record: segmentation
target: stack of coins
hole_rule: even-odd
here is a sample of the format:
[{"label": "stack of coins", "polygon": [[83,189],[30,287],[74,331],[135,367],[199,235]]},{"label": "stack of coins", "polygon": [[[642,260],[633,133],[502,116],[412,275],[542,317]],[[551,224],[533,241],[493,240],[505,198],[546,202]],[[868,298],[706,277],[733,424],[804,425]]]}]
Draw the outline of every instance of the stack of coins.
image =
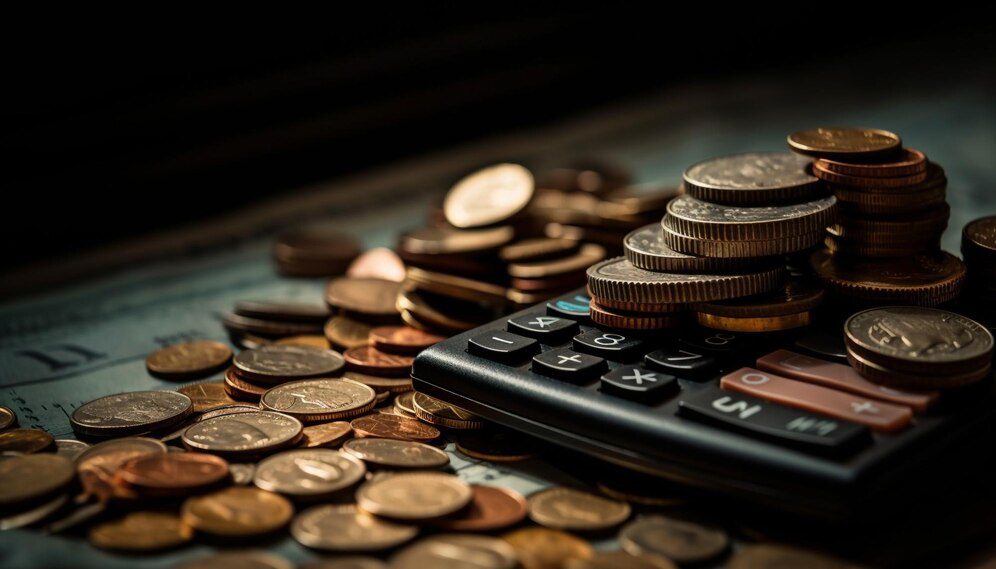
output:
[{"label": "stack of coins", "polygon": [[971,309],[981,315],[989,322],[996,321],[996,216],[989,216],[974,220],[965,226],[962,235],[961,248],[962,256],[967,267],[968,276],[966,284],[966,292],[971,301]]},{"label": "stack of coins", "polygon": [[297,302],[239,301],[231,312],[223,315],[222,322],[234,344],[249,348],[258,347],[272,341],[288,341],[320,347],[328,347],[327,343],[322,343],[322,327],[330,315],[329,309],[323,305]]},{"label": "stack of coins", "polygon": [[882,130],[861,128],[819,128],[792,133],[787,139],[792,151],[815,158],[811,172],[826,183],[839,201],[841,214],[837,222],[827,227],[826,250],[814,253],[811,266],[827,287],[841,297],[858,302],[894,302],[930,306],[949,301],[959,293],[966,272],[958,259],[940,251],[940,238],[947,226],[950,209],[944,200],[947,181],[942,168],[931,162],[918,150],[903,147],[899,135]]},{"label": "stack of coins", "polygon": [[322,226],[310,226],[288,232],[278,237],[272,252],[277,271],[284,275],[299,277],[319,277],[343,274],[349,265],[360,253],[360,245],[354,238],[340,233],[333,228]]}]

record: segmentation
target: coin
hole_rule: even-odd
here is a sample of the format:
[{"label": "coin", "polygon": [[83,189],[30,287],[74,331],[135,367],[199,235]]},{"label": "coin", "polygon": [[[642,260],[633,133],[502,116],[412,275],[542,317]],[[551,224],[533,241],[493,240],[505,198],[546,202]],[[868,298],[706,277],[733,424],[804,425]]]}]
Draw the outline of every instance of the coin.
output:
[{"label": "coin", "polygon": [[844,214],[856,213],[870,216],[879,215],[900,215],[919,211],[923,211],[942,206],[945,202],[946,192],[946,179],[941,182],[921,190],[911,191],[905,191],[901,194],[879,193],[873,193],[860,189],[838,186],[833,188],[834,193]]},{"label": "coin", "polygon": [[298,566],[301,569],[388,569],[388,565],[383,561],[375,557],[346,555],[348,556],[339,556],[329,559],[319,559],[307,562]]},{"label": "coin", "polygon": [[808,569],[855,569],[859,566],[841,560],[810,551],[785,545],[764,543],[747,545],[741,548],[732,556],[727,565],[728,569],[776,569],[792,567],[804,567]]},{"label": "coin", "polygon": [[255,473],[256,465],[252,463],[229,463],[229,473],[233,484],[241,486],[245,486],[251,483]]},{"label": "coin", "polygon": [[368,481],[359,488],[356,495],[357,505],[363,510],[374,515],[403,520],[429,520],[452,514],[466,507],[471,501],[473,494],[469,485],[456,476],[448,474],[432,472],[406,472]]},{"label": "coin", "polygon": [[56,451],[58,455],[63,456],[73,461],[82,453],[92,446],[85,442],[69,439],[55,439]]},{"label": "coin", "polygon": [[511,489],[481,485],[472,485],[473,497],[469,506],[459,513],[436,521],[434,525],[448,531],[460,531],[487,532],[511,526],[520,522],[526,517],[527,509],[526,499],[520,494]]},{"label": "coin", "polygon": [[268,388],[254,384],[239,377],[238,372],[234,366],[226,370],[224,378],[224,387],[227,394],[233,398],[245,401],[258,401]]},{"label": "coin", "polygon": [[417,526],[399,524],[378,518],[357,509],[355,505],[322,505],[312,507],[300,513],[291,525],[290,532],[294,539],[303,545],[315,549],[330,551],[377,551],[395,547],[414,538],[419,530]]},{"label": "coin", "polygon": [[491,320],[493,315],[479,305],[475,303],[440,296],[430,292],[412,289],[403,291],[397,298],[397,305],[406,324],[423,329],[438,330],[444,332],[458,332],[472,329]]},{"label": "coin", "polygon": [[386,438],[421,442],[431,442],[441,435],[438,429],[414,419],[397,415],[381,414],[374,414],[355,419],[350,423],[357,436],[362,437]]},{"label": "coin", "polygon": [[625,258],[636,267],[652,271],[684,273],[711,273],[741,270],[767,261],[763,259],[705,257],[684,254],[672,249],[665,241],[660,223],[646,225],[627,234],[623,241]]},{"label": "coin", "polygon": [[328,449],[287,450],[269,457],[258,464],[252,482],[259,488],[297,498],[306,498],[311,499],[330,495],[350,487],[362,479],[366,473],[366,468],[360,460],[350,454]]},{"label": "coin", "polygon": [[645,556],[634,556],[625,552],[617,551],[615,552],[596,552],[593,557],[586,559],[570,559],[563,565],[564,569],[613,569],[623,567],[630,569],[676,569],[677,566],[670,561],[662,558]]},{"label": "coin", "polygon": [[926,180],[928,175],[926,171],[894,177],[864,177],[847,175],[825,169],[822,163],[818,161],[813,166],[813,173],[819,178],[831,184],[870,189],[900,189],[918,184]]},{"label": "coin", "polygon": [[11,429],[0,433],[0,452],[14,452],[27,454],[39,452],[47,450],[54,444],[54,439],[48,432],[38,429]]},{"label": "coin", "polygon": [[684,190],[679,186],[654,182],[646,182],[648,183],[632,184],[617,189],[605,196],[606,200],[623,207],[624,211],[633,214],[655,213],[666,207],[667,202],[681,194]]},{"label": "coin", "polygon": [[450,463],[449,455],[441,450],[423,443],[392,439],[371,438],[351,439],[343,444],[343,450],[358,457],[368,464],[389,468],[397,469],[440,468]]},{"label": "coin", "polygon": [[691,238],[676,232],[670,225],[670,216],[665,216],[662,222],[662,237],[666,245],[674,250],[690,255],[723,258],[758,258],[789,254],[809,249],[821,242],[824,234],[823,229],[809,233],[783,238],[763,240],[715,240]]},{"label": "coin", "polygon": [[193,532],[191,528],[182,523],[179,516],[172,513],[153,511],[138,511],[129,513],[120,518],[95,525],[88,532],[88,540],[91,545],[103,549],[133,552],[147,552],[164,550],[179,546],[191,540]]},{"label": "coin", "polygon": [[239,374],[245,378],[266,383],[279,383],[295,379],[302,379],[336,374],[345,365],[342,356],[336,351],[296,346],[267,345],[257,349],[244,351],[236,356],[233,363]]},{"label": "coin", "polygon": [[303,428],[303,441],[301,446],[308,448],[332,448],[337,446],[352,435],[352,429],[348,422],[342,421],[335,421],[335,422],[315,424],[307,426]]},{"label": "coin", "polygon": [[590,317],[594,323],[611,328],[638,330],[656,330],[677,327],[683,322],[680,314],[631,312],[620,311],[604,307],[593,298],[590,304]]},{"label": "coin", "polygon": [[810,159],[788,152],[756,152],[714,158],[695,164],[684,172],[683,179],[685,190],[689,196],[714,203],[735,204],[770,204],[775,202],[802,201],[813,199],[825,192],[820,181],[809,172]]},{"label": "coin", "polygon": [[887,178],[905,176],[927,171],[927,161],[925,155],[920,151],[907,147],[902,149],[900,154],[895,161],[883,163],[861,163],[857,164],[821,158],[814,161],[814,166],[828,172],[858,177],[866,177]]},{"label": "coin", "polygon": [[296,322],[272,320],[256,318],[231,313],[223,315],[222,324],[232,334],[265,336],[270,338],[275,337],[292,335],[313,334],[321,331],[320,324],[312,322]]},{"label": "coin", "polygon": [[325,300],[330,306],[351,312],[374,317],[388,317],[397,315],[395,303],[401,285],[397,282],[372,278],[352,278],[346,277],[331,280],[325,290]]},{"label": "coin", "polygon": [[459,432],[456,436],[456,449],[463,454],[472,458],[494,462],[516,462],[530,459],[536,456],[539,451],[535,440],[509,430],[490,427],[484,429]]},{"label": "coin", "polygon": [[309,334],[307,335],[299,335],[286,337],[275,340],[273,344],[278,345],[299,346],[316,348],[324,350],[331,350],[332,346],[329,340],[324,335]]},{"label": "coin", "polygon": [[375,326],[344,315],[337,315],[329,320],[326,324],[324,330],[325,335],[334,346],[343,349],[365,346],[369,344],[369,333]]},{"label": "coin", "polygon": [[266,391],[260,399],[261,408],[286,414],[305,422],[329,421],[357,416],[373,408],[375,400],[375,393],[373,389],[356,381],[338,379],[317,379],[296,381],[279,385]]},{"label": "coin", "polygon": [[625,526],[620,532],[619,538],[622,549],[633,555],[642,555],[659,556],[683,565],[703,563],[716,558],[726,551],[730,545],[730,540],[725,531],[682,520],[656,515],[641,517]]},{"label": "coin", "polygon": [[534,522],[550,528],[574,531],[589,531],[604,530],[619,525],[631,515],[631,507],[626,503],[565,487],[555,487],[529,495],[528,501],[528,515]]},{"label": "coin", "polygon": [[414,398],[415,392],[411,391],[396,396],[394,403],[395,410],[399,415],[416,418],[417,417],[414,406]]},{"label": "coin", "polygon": [[166,428],[181,421],[192,412],[192,402],[189,397],[181,393],[169,391],[136,391],[106,396],[93,400],[78,407],[71,416],[71,426],[76,434],[96,436],[120,436],[145,432]]},{"label": "coin", "polygon": [[270,411],[258,411],[220,416],[202,421],[188,428],[181,440],[188,449],[230,456],[252,455],[272,452],[293,445],[300,439],[303,427],[299,420],[283,414]]},{"label": "coin", "polygon": [[691,305],[685,304],[661,304],[621,301],[603,298],[591,293],[590,289],[587,289],[588,295],[602,307],[612,310],[627,312],[658,314],[676,314],[688,310]]},{"label": "coin", "polygon": [[346,272],[346,276],[352,278],[372,278],[398,282],[404,281],[405,275],[405,266],[400,257],[393,250],[383,247],[377,247],[363,253],[351,263]]},{"label": "coin", "polygon": [[593,556],[594,552],[588,542],[565,532],[551,529],[536,527],[531,527],[513,531],[502,536],[505,541],[509,542],[516,551],[517,556],[524,569],[562,569],[564,563],[572,559],[587,559]]},{"label": "coin", "polygon": [[53,499],[44,502],[40,505],[23,509],[23,506],[19,507],[17,512],[12,514],[5,513],[0,516],[0,531],[23,528],[36,524],[62,509],[69,500],[69,495],[65,493],[57,494]]},{"label": "coin", "polygon": [[524,209],[533,197],[535,187],[533,175],[525,168],[519,165],[506,163],[494,165],[477,171],[458,181],[448,192],[443,205],[443,209],[446,220],[456,228],[472,228],[498,224],[513,217]]},{"label": "coin", "polygon": [[681,235],[695,239],[727,241],[745,240],[754,241],[780,239],[818,232],[833,222],[837,215],[836,197],[831,196],[797,204],[770,206],[740,206],[722,205],[696,199],[688,195],[682,195],[668,203],[667,214],[668,227]]},{"label": "coin", "polygon": [[854,239],[875,244],[902,244],[909,240],[932,241],[936,242],[947,225],[950,209],[946,203],[938,207],[921,213],[910,214],[895,218],[869,217],[850,215],[842,218],[827,228],[831,234],[841,239]]},{"label": "coin", "polygon": [[993,367],[988,363],[977,369],[954,373],[941,376],[935,373],[930,373],[926,375],[895,371],[870,361],[853,351],[848,350],[847,359],[853,368],[862,376],[870,381],[889,387],[902,390],[933,390],[959,387],[977,382],[990,377]]},{"label": "coin", "polygon": [[0,431],[4,430],[13,426],[16,426],[17,422],[17,416],[12,410],[4,406],[0,406]]},{"label": "coin", "polygon": [[212,455],[192,453],[180,453],[152,454],[134,458],[123,464],[118,470],[116,476],[131,488],[149,496],[169,496],[182,495],[205,489],[227,479],[229,475],[229,464],[223,459]]},{"label": "coin", "polygon": [[400,393],[411,391],[412,387],[410,373],[406,373],[397,377],[388,377],[366,374],[354,371],[345,371],[342,377],[348,379],[359,382],[372,388],[379,393]]},{"label": "coin", "polygon": [[273,249],[273,255],[279,272],[290,276],[322,276],[342,274],[350,263],[360,254],[361,248],[355,239],[327,226],[311,226],[294,230],[280,235]]},{"label": "coin", "polygon": [[277,494],[250,487],[231,487],[203,495],[189,498],[182,504],[181,517],[184,523],[197,531],[221,537],[248,537],[269,534],[285,526],[290,520],[294,511],[292,504],[285,498]]},{"label": "coin", "polygon": [[765,266],[763,270],[740,274],[688,274],[652,272],[636,267],[620,256],[594,265],[588,269],[588,288],[597,297],[622,302],[633,302],[653,304],[670,304],[700,302],[758,294],[774,289],[782,283],[784,268],[778,265]]},{"label": "coin", "polygon": [[599,245],[589,243],[582,246],[576,254],[569,256],[550,260],[509,264],[507,268],[509,275],[513,277],[534,279],[579,272],[584,270],[589,266],[604,259],[606,255],[605,249]]},{"label": "coin", "polygon": [[192,400],[193,413],[200,413],[237,403],[226,392],[224,382],[208,382],[189,385],[177,389],[177,391],[187,396]]},{"label": "coin", "polygon": [[351,369],[376,375],[394,375],[409,373],[414,357],[387,353],[370,346],[363,346],[346,350],[343,354],[344,359]]},{"label": "coin", "polygon": [[864,128],[851,128],[822,127],[793,133],[788,136],[788,144],[793,151],[811,156],[851,162],[879,161],[885,158],[891,158],[898,153],[901,147],[901,140],[898,135],[884,130]]},{"label": "coin", "polygon": [[771,332],[800,328],[810,325],[814,319],[809,311],[791,314],[767,317],[729,317],[699,312],[695,312],[696,320],[701,326],[717,330],[752,333]]},{"label": "coin", "polygon": [[962,253],[967,263],[978,262],[982,265],[984,263],[992,263],[996,258],[996,216],[989,216],[976,219],[965,225],[962,234]]},{"label": "coin", "polygon": [[219,553],[183,562],[174,566],[173,569],[294,569],[293,563],[270,553],[249,551],[243,552]]},{"label": "coin", "polygon": [[499,252],[499,258],[506,263],[523,263],[540,261],[570,255],[576,252],[580,247],[580,243],[574,240],[546,238],[534,238],[514,242],[501,248]]},{"label": "coin", "polygon": [[64,457],[48,453],[7,457],[0,461],[0,507],[4,508],[38,499],[56,492],[68,486],[74,478],[74,469],[72,461]]},{"label": "coin", "polygon": [[439,255],[472,254],[496,250],[512,241],[516,233],[512,226],[499,226],[482,229],[460,229],[449,227],[425,227],[404,233],[399,240],[399,247],[402,252],[420,255]]},{"label": "coin", "polygon": [[246,317],[287,322],[298,322],[318,324],[324,323],[330,316],[329,310],[326,306],[311,303],[283,301],[278,302],[270,301],[238,301],[234,309],[235,314]]},{"label": "coin", "polygon": [[519,566],[514,548],[507,542],[497,538],[478,535],[442,534],[423,539],[401,550],[391,557],[391,567],[398,569],[424,569],[428,567],[443,569],[455,569],[471,567],[483,569],[514,569]]},{"label": "coin", "polygon": [[114,481],[117,471],[128,461],[142,456],[167,453],[167,446],[158,440],[142,437],[126,437],[106,441],[93,445],[78,456],[75,462],[77,475],[85,492],[103,499],[117,495],[121,495],[124,489]]},{"label": "coin", "polygon": [[818,307],[823,302],[824,294],[823,288],[807,280],[789,279],[781,289],[759,295],[706,303],[701,303],[694,306],[697,312],[716,316],[738,318],[764,318],[802,313]]},{"label": "coin", "polygon": [[421,269],[417,267],[409,267],[407,271],[407,280],[419,288],[436,294],[472,302],[494,302],[501,303],[506,299],[507,293],[505,287],[493,283],[452,274]]},{"label": "coin", "polygon": [[374,348],[384,352],[403,354],[416,353],[445,339],[444,336],[433,334],[407,326],[383,326],[371,330],[369,337]]},{"label": "coin", "polygon": [[151,374],[168,379],[196,377],[209,375],[227,366],[232,357],[232,351],[228,346],[220,342],[205,340],[199,340],[174,345],[163,348],[149,355],[146,361],[146,367]]},{"label": "coin", "polygon": [[932,254],[923,254],[908,258],[894,259],[857,259],[846,262],[832,256],[826,249],[815,251],[809,259],[813,270],[826,287],[844,296],[872,302],[908,302],[913,304],[929,306],[946,302],[956,297],[960,291],[966,274],[965,267],[961,260],[943,251]]},{"label": "coin", "polygon": [[477,416],[465,410],[422,393],[414,393],[412,401],[415,415],[420,419],[432,424],[454,429],[475,429],[480,428],[484,425]]}]

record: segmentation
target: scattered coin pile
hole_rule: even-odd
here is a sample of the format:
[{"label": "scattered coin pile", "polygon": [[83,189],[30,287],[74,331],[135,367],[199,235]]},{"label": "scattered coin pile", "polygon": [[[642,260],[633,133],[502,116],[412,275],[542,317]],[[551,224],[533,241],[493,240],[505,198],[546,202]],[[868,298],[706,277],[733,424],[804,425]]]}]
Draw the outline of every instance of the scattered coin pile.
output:
[{"label": "scattered coin pile", "polygon": [[968,277],[966,284],[966,296],[970,298],[973,310],[989,322],[996,322],[996,215],[975,219],[964,227],[962,235],[961,248],[962,256],[967,267]]},{"label": "scattered coin pile", "polygon": [[360,253],[360,244],[353,238],[327,226],[310,226],[288,232],[278,237],[272,252],[273,258],[278,271],[283,275],[299,277],[323,277],[343,274],[348,266]]},{"label": "scattered coin pile", "polygon": [[790,149],[813,158],[812,173],[828,185],[840,204],[841,216],[827,228],[826,249],[815,252],[811,260],[812,268],[826,287],[838,296],[861,303],[896,303],[932,306],[952,300],[958,295],[965,277],[965,267],[958,258],[940,250],[940,238],[947,226],[950,209],[944,199],[947,181],[942,168],[929,160],[918,150],[903,147],[899,136],[883,130],[852,128],[819,128],[792,133],[788,138]]}]

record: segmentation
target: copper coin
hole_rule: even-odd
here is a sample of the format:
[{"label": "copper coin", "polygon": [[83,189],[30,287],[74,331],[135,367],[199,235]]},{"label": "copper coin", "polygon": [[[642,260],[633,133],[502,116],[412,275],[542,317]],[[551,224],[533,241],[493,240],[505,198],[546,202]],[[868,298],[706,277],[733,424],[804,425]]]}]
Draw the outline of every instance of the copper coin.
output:
[{"label": "copper coin", "polygon": [[469,506],[457,516],[442,519],[435,522],[436,526],[446,530],[457,531],[487,532],[515,525],[525,518],[527,511],[527,501],[521,494],[510,489],[491,486],[477,485],[472,485],[473,497]]},{"label": "copper coin", "polygon": [[585,559],[594,556],[594,550],[587,541],[562,531],[538,527],[530,527],[513,531],[501,537],[513,546],[524,569],[562,569],[567,561],[578,558]]},{"label": "copper coin", "polygon": [[142,437],[124,437],[95,444],[80,454],[75,461],[77,474],[81,485],[86,493],[105,500],[113,496],[124,497],[134,497],[134,495],[115,480],[117,471],[127,462],[137,457],[154,454],[164,454],[168,451],[166,445],[158,440]]},{"label": "copper coin", "polygon": [[813,174],[828,183],[838,185],[871,189],[900,189],[914,186],[923,182],[927,179],[927,171],[923,171],[901,176],[891,177],[865,177],[853,176],[827,170],[823,166],[818,160],[813,167]]},{"label": "copper coin", "polygon": [[287,525],[294,512],[293,506],[286,498],[274,493],[250,487],[231,487],[208,494],[189,498],[182,505],[181,516],[184,523],[198,531],[222,537],[252,537],[271,533]]},{"label": "copper coin", "polygon": [[352,312],[376,317],[393,316],[397,314],[395,304],[397,296],[400,291],[400,283],[381,279],[367,278],[353,278],[345,277],[332,280],[328,285],[325,292],[326,302],[333,307]]},{"label": "copper coin", "polygon": [[367,251],[363,253],[351,263],[346,272],[346,276],[352,278],[373,278],[396,282],[402,282],[405,277],[405,264],[393,250],[383,247],[378,247]]},{"label": "copper coin", "polygon": [[294,569],[294,564],[280,556],[261,551],[248,551],[244,552],[231,552],[217,553],[193,559],[174,565],[174,569]]},{"label": "copper coin", "polygon": [[641,517],[627,525],[620,532],[619,537],[622,548],[629,553],[635,555],[653,555],[672,560],[682,565],[703,563],[716,558],[725,552],[730,546],[729,536],[723,530],[669,517],[653,515]]},{"label": "copper coin", "polygon": [[222,322],[223,326],[232,334],[247,334],[271,337],[294,335],[314,334],[321,331],[321,325],[313,322],[288,322],[248,317],[232,313],[223,315]]},{"label": "copper coin", "polygon": [[209,375],[227,366],[232,357],[232,351],[228,346],[220,342],[205,340],[199,340],[174,345],[163,348],[147,357],[146,366],[149,372],[157,376],[167,378],[183,378]]},{"label": "copper coin", "polygon": [[414,404],[414,399],[415,391],[410,391],[401,394],[396,397],[394,403],[395,411],[400,415],[408,417],[415,418],[416,414]]},{"label": "copper coin", "polygon": [[333,349],[330,342],[324,335],[298,335],[296,336],[291,336],[278,339],[273,342],[274,345],[281,345],[311,347],[326,350]]},{"label": "copper coin", "polygon": [[345,371],[342,377],[362,383],[372,388],[380,394],[389,393],[403,393],[412,390],[412,384],[410,374],[406,373],[397,377],[391,377],[371,375],[353,371]]},{"label": "copper coin", "polygon": [[515,242],[501,248],[499,256],[505,263],[524,263],[535,262],[572,255],[580,249],[580,243],[576,241],[567,239],[541,238],[535,238]]},{"label": "copper coin", "polygon": [[190,541],[193,536],[193,530],[182,522],[179,516],[170,512],[138,511],[129,513],[118,519],[103,522],[91,527],[88,533],[88,541],[96,547],[109,550],[133,552],[150,552],[174,548]]},{"label": "copper coin", "polygon": [[683,321],[681,313],[649,313],[620,311],[601,306],[594,298],[590,304],[590,317],[594,323],[611,328],[635,330],[655,330],[678,327]]},{"label": "copper coin", "polygon": [[4,406],[0,406],[0,431],[16,425],[17,423],[17,416],[12,410]]},{"label": "copper coin", "polygon": [[444,296],[472,302],[495,302],[500,303],[506,301],[507,291],[503,286],[494,283],[443,272],[426,270],[415,267],[409,267],[407,271],[408,281],[420,289]]},{"label": "copper coin", "polygon": [[402,235],[399,241],[399,248],[405,253],[420,255],[450,255],[459,254],[463,255],[472,254],[495,250],[508,243],[514,238],[515,232],[514,228],[510,226],[501,226],[483,229],[459,229],[448,227],[426,227],[410,231]]},{"label": "copper coin", "polygon": [[429,442],[438,438],[441,434],[439,430],[415,419],[394,415],[377,413],[355,419],[349,423],[358,437],[375,437],[414,441],[419,442]]},{"label": "copper coin", "polygon": [[239,376],[237,371],[234,366],[226,370],[224,382],[226,393],[233,398],[246,401],[258,401],[268,388],[266,387],[257,385],[245,380]]},{"label": "copper coin", "polygon": [[28,454],[48,450],[54,443],[54,438],[48,432],[37,429],[12,429],[0,433],[0,452],[16,452]]},{"label": "copper coin", "polygon": [[531,519],[541,525],[555,529],[574,531],[590,531],[603,530],[617,526],[629,518],[631,511],[629,504],[597,495],[565,487],[554,487],[530,495],[528,499],[528,512]]},{"label": "copper coin", "polygon": [[586,159],[574,163],[569,167],[552,168],[543,174],[541,187],[553,188],[569,192],[582,192],[601,195],[625,186],[630,183],[630,174],[618,164],[590,159]]},{"label": "copper coin", "polygon": [[177,453],[155,454],[135,458],[124,464],[117,472],[117,477],[134,489],[145,495],[164,496],[181,495],[215,485],[229,477],[229,463],[222,458],[202,453]]},{"label": "copper coin", "polygon": [[901,153],[894,162],[858,164],[843,162],[822,158],[815,161],[813,166],[825,171],[851,176],[868,178],[875,177],[881,177],[885,178],[907,176],[927,171],[927,161],[925,155],[919,151],[908,147],[902,149]]},{"label": "copper coin", "polygon": [[844,260],[833,256],[825,249],[814,252],[809,260],[813,270],[826,287],[844,296],[874,302],[910,303],[925,306],[930,306],[946,302],[956,297],[960,291],[966,275],[965,267],[961,260],[945,252],[918,255],[914,257],[895,259]]},{"label": "copper coin", "polygon": [[788,136],[788,144],[793,151],[812,156],[843,161],[879,161],[884,157],[890,157],[897,154],[901,147],[901,138],[895,134],[881,129],[821,127],[813,129],[795,132]]},{"label": "copper coin", "polygon": [[375,326],[355,319],[345,315],[338,315],[329,319],[325,326],[324,331],[326,337],[336,348],[343,349],[347,349],[369,345],[369,333]]},{"label": "copper coin", "polygon": [[792,314],[767,317],[730,317],[698,312],[694,313],[697,321],[703,327],[722,331],[755,333],[780,331],[804,327],[810,325],[813,320],[812,314],[808,311]]},{"label": "copper coin", "polygon": [[445,336],[430,333],[406,326],[385,326],[372,329],[369,337],[373,347],[384,352],[404,354],[416,353],[445,339]]},{"label": "copper coin", "polygon": [[268,345],[257,349],[243,351],[234,358],[233,363],[240,376],[258,382],[269,384],[281,383],[293,380],[335,375],[344,365],[343,358],[338,352],[309,347],[278,345]]},{"label": "copper coin", "polygon": [[330,315],[328,307],[319,304],[285,301],[281,302],[267,301],[240,301],[235,304],[234,313],[241,316],[269,320],[290,322],[323,323]]},{"label": "copper coin", "polygon": [[224,382],[205,382],[182,387],[176,390],[191,398],[194,413],[200,413],[237,403],[227,394]]},{"label": "copper coin", "polygon": [[484,168],[462,179],[454,185],[445,198],[443,208],[446,219],[453,226],[459,228],[473,228],[498,224],[511,218],[526,208],[533,196],[535,189],[534,178],[530,171],[520,165],[507,163]]},{"label": "copper coin", "polygon": [[305,448],[334,448],[338,446],[353,434],[352,428],[348,422],[344,421],[333,421],[335,422],[324,423],[307,426],[303,428],[303,436],[301,446]]},{"label": "copper coin", "polygon": [[611,552],[596,552],[592,557],[585,559],[570,559],[565,562],[563,569],[613,569],[625,567],[627,569],[677,569],[677,565],[669,560],[659,557],[654,557],[643,555],[635,556],[623,551],[615,551]]},{"label": "copper coin", "polygon": [[369,346],[347,349],[343,355],[348,366],[353,370],[378,375],[395,375],[409,373],[414,357],[386,353]]},{"label": "copper coin", "polygon": [[493,315],[478,304],[470,302],[445,297],[430,292],[412,289],[403,291],[398,297],[397,303],[405,323],[421,329],[438,330],[444,333],[467,331],[492,320]]},{"label": "copper coin", "polygon": [[292,276],[326,276],[344,273],[349,263],[360,254],[361,248],[355,239],[336,230],[325,226],[312,226],[281,234],[273,248],[273,256],[279,272]]}]

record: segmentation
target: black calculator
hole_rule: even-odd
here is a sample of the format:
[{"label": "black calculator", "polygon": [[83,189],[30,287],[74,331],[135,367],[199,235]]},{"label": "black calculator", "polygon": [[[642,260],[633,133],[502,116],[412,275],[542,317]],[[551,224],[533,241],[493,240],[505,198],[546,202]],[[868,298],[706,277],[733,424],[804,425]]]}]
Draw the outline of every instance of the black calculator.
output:
[{"label": "black calculator", "polygon": [[930,493],[943,494],[945,486],[988,460],[996,438],[996,390],[991,379],[957,393],[903,393],[863,381],[846,363],[840,322],[779,333],[743,334],[711,330],[692,323],[673,330],[645,333],[594,326],[589,316],[589,297],[583,288],[448,339],[418,354],[411,371],[415,389],[466,409],[490,421],[604,461],[767,508],[833,520],[874,519],[895,504],[910,506]]}]

